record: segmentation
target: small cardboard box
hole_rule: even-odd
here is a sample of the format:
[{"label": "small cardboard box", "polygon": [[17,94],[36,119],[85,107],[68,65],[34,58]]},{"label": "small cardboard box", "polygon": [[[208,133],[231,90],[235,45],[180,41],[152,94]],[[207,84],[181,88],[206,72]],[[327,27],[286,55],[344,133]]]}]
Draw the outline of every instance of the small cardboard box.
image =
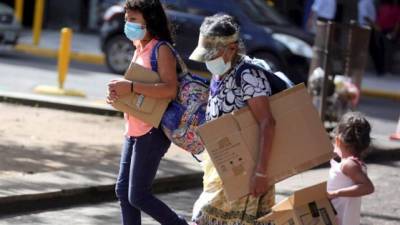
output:
[{"label": "small cardboard box", "polygon": [[[269,184],[273,184],[291,176],[299,173],[321,164],[329,160],[332,156],[332,145],[322,124],[319,116],[304,85],[299,85],[270,97],[270,102],[272,113],[276,121],[275,134],[268,164],[267,173],[269,177]],[[250,193],[249,186],[251,177],[257,162],[259,145],[259,127],[257,122],[248,108],[244,108],[231,114],[227,114],[200,127],[198,131],[216,169],[223,182],[226,196],[231,202]]]},{"label": "small cardboard box", "polygon": [[[158,127],[164,113],[168,106],[170,99],[153,98],[140,95],[133,93],[118,99],[112,106],[118,110],[129,114],[135,117],[140,119],[145,122],[152,125],[154,127]],[[160,82],[160,78],[158,74],[135,63],[131,63],[126,73],[125,74],[124,78],[129,80],[134,81],[146,83],[155,83]]]},{"label": "small cardboard box", "polygon": [[273,221],[275,225],[337,225],[335,209],[327,198],[326,193],[326,182],[325,182],[294,192],[294,194],[275,205],[270,213],[257,220],[261,222],[266,222]]}]

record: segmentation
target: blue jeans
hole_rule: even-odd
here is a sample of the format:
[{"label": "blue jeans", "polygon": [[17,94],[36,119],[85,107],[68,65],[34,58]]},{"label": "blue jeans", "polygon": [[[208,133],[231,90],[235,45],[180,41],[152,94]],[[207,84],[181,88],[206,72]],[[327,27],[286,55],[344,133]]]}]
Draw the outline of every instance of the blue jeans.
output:
[{"label": "blue jeans", "polygon": [[127,137],[124,144],[121,157],[119,176],[116,185],[116,194],[120,202],[123,225],[141,225],[141,210],[163,225],[187,225],[186,221],[182,219],[164,203],[155,197],[152,193],[152,184],[159,166],[161,159],[167,151],[171,143],[164,134],[161,129],[157,129],[153,128],[149,133],[139,137]]}]

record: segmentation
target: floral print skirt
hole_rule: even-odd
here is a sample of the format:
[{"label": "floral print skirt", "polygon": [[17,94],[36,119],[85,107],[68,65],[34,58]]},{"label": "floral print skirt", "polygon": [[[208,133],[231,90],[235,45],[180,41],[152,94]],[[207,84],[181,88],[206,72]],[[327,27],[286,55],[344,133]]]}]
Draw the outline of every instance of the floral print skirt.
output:
[{"label": "floral print skirt", "polygon": [[257,222],[257,219],[262,217],[270,212],[271,207],[275,204],[275,190],[273,186],[263,195],[259,197],[246,196],[232,202],[228,201],[225,196],[222,185],[222,182],[217,173],[216,169],[208,156],[206,156],[202,163],[204,174],[203,182],[204,188],[202,193],[194,205],[192,221],[200,225],[273,225],[270,223],[262,222],[264,223]]}]

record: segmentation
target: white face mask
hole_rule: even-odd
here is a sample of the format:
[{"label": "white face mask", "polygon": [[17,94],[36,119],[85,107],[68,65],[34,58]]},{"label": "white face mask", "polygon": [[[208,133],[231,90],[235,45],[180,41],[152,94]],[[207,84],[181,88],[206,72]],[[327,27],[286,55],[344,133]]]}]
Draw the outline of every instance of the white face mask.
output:
[{"label": "white face mask", "polygon": [[231,62],[225,63],[223,58],[222,56],[213,60],[205,62],[207,68],[214,76],[218,76],[218,77],[226,73],[231,67]]}]

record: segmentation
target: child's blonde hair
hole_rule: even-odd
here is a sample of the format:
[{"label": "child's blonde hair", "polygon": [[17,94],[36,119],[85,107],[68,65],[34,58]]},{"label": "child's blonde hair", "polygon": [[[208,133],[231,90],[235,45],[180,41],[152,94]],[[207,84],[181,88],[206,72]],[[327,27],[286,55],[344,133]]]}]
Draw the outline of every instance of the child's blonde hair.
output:
[{"label": "child's blonde hair", "polygon": [[371,128],[370,124],[365,117],[361,113],[357,112],[349,112],[344,115],[341,119],[336,129],[337,135],[343,143],[347,146],[349,151],[356,156],[362,156],[363,151],[367,150],[370,144],[371,140],[370,136]]}]

